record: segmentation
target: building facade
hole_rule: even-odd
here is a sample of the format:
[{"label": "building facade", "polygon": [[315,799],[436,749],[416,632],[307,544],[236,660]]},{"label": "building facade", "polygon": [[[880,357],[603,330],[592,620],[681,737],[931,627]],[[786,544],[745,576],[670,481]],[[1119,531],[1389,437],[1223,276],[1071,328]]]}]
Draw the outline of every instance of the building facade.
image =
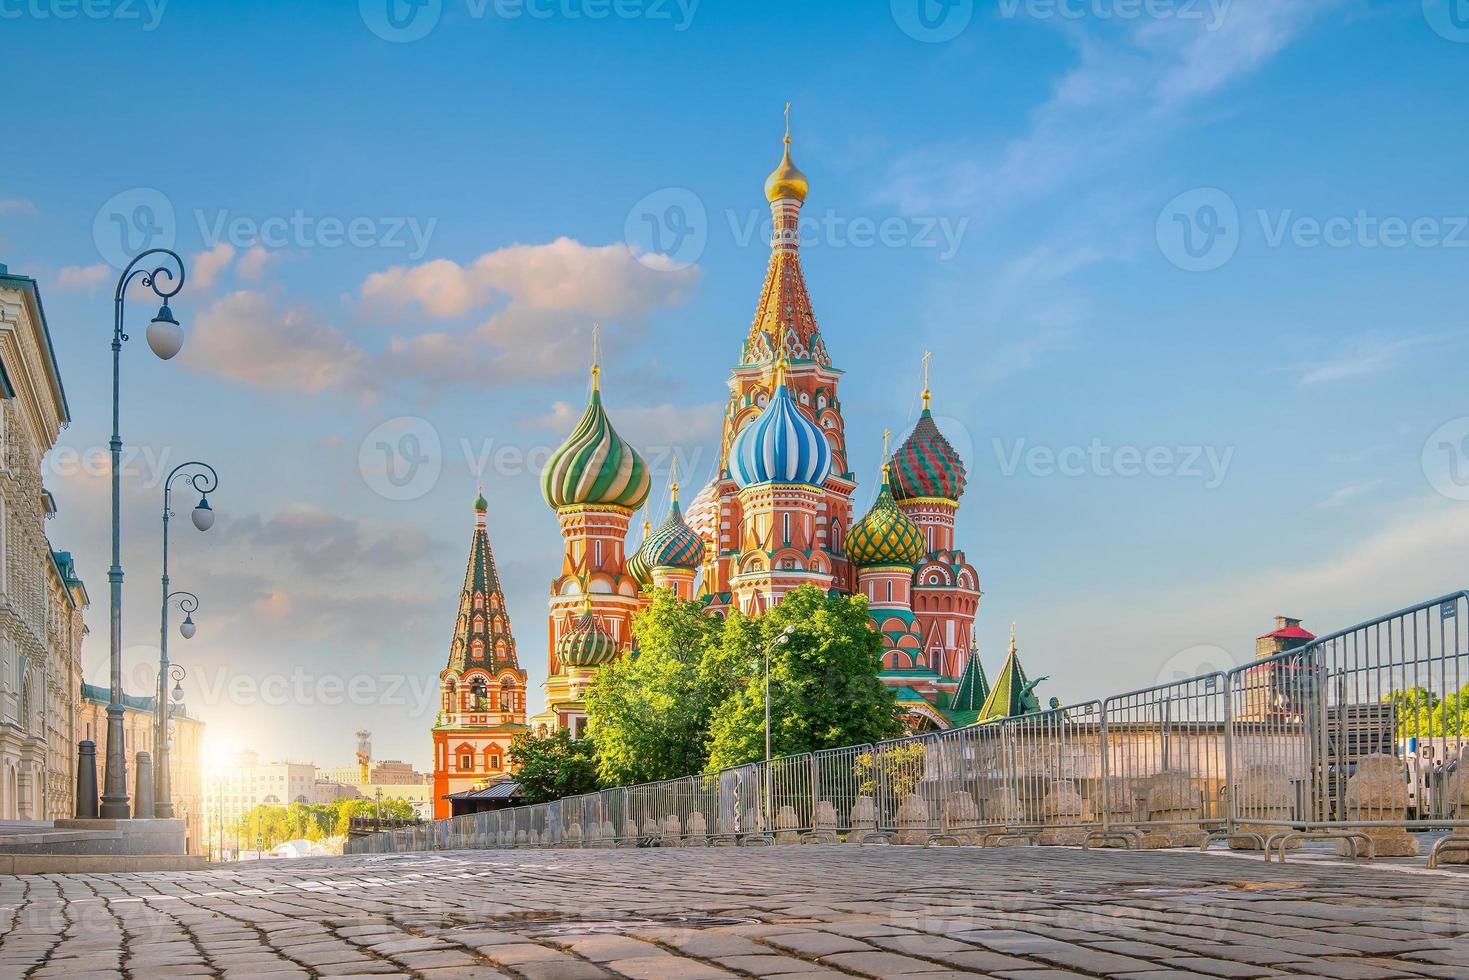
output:
[{"label": "building facade", "polygon": [[37,284],[32,278],[11,274],[0,264],[0,819],[53,819],[74,814],[76,731],[81,689],[80,647],[85,630],[82,616],[88,598],[69,555],[53,551],[45,533],[44,521],[56,511],[53,499],[42,484],[42,461],[70,417]]},{"label": "building facade", "polygon": [[293,803],[311,804],[316,802],[316,768],[312,763],[288,761],[262,762],[257,752],[247,750],[239,753],[225,765],[211,768],[203,784],[203,834],[206,852],[214,854],[237,853],[254,847],[254,841],[238,841],[238,825],[242,817],[258,805],[287,806]]},{"label": "building facade", "polygon": [[975,701],[975,678],[983,679],[972,632],[981,594],[978,572],[955,543],[955,525],[967,479],[964,464],[931,415],[926,364],[922,413],[910,434],[885,461],[879,490],[869,511],[854,520],[853,498],[859,482],[850,465],[837,368],[818,325],[800,261],[800,216],[810,184],[793,162],[788,132],[782,159],[764,185],[772,216],[771,252],[753,320],[730,376],[717,473],[691,503],[686,519],[678,502],[676,472],[671,511],[656,530],[645,522],[643,542],[629,554],[625,542],[631,516],[649,497],[649,475],[642,457],[618,435],[605,406],[595,349],[590,399],[578,425],[543,470],[542,495],[558,516],[564,546],[561,572],[551,583],[546,709],[532,720],[536,729],[581,731],[585,718],[584,691],[599,667],[631,649],[631,619],[658,586],[703,599],[712,613],[761,615],[800,585],[812,585],[832,594],[865,594],[874,628],[883,638],[882,679],[895,689],[914,727],[947,728],[975,715],[990,693],[987,687]]},{"label": "building facade", "polygon": [[441,705],[432,734],[434,746],[433,800],[435,818],[449,815],[448,794],[475,788],[510,775],[509,745],[516,736],[526,732],[526,672],[519,666],[516,646],[486,527],[487,503],[482,491],[473,503],[474,519],[469,556],[447,664],[440,675]]}]

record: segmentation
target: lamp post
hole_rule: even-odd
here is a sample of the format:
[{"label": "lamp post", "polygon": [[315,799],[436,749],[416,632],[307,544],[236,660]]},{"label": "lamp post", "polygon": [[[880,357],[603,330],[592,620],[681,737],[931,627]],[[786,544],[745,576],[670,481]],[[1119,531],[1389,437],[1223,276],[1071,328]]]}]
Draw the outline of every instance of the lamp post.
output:
[{"label": "lamp post", "polygon": [[[118,281],[114,299],[114,329],[112,341],[112,433],[109,445],[111,461],[111,564],[109,570],[110,698],[107,710],[107,756],[99,816],[104,819],[127,819],[131,813],[127,785],[121,650],[121,605],[123,574],[120,550],[120,476],[122,443],[119,431],[120,352],[128,336],[124,331],[125,294],[134,279],[138,279],[163,302],[145,334],[150,348],[163,360],[171,359],[182,347],[183,333],[167,302],[181,290],[186,276],[182,259],[170,249],[156,248],[139,253],[127,266]],[[165,263],[149,268],[152,256]]]},{"label": "lamp post", "polygon": [[[206,531],[212,526],[215,515],[209,504],[208,494],[218,488],[218,478],[213,466],[199,461],[189,461],[174,467],[164,482],[164,503],[162,515],[162,550],[160,652],[159,685],[157,692],[158,719],[155,734],[155,817],[172,819],[171,781],[168,776],[169,752],[167,729],[170,702],[166,687],[170,672],[168,652],[170,605],[176,601],[186,616],[179,630],[184,639],[192,638],[196,630],[191,614],[198,609],[198,597],[189,592],[170,592],[170,581],[168,568],[170,519],[173,515],[171,495],[174,481],[182,476],[201,497],[191,513],[192,524],[200,531]],[[182,689],[176,686],[175,689],[182,698]]]},{"label": "lamp post", "polygon": [[[171,776],[169,770],[172,736],[171,716],[173,704],[182,703],[184,693],[180,683],[187,673],[182,665],[168,663],[165,653],[160,673],[157,697],[155,731],[155,759],[154,787],[155,807],[153,817],[170,820],[174,815],[171,794]],[[180,598],[180,605],[186,612],[186,617],[197,608],[197,600],[192,593],[174,593]],[[187,618],[181,629],[187,628],[183,635],[187,638],[193,635],[193,624],[191,618]],[[172,692],[168,691],[167,684],[170,679],[174,681]]]},{"label": "lamp post", "polygon": [[765,747],[765,831],[768,835],[771,831],[771,781],[772,775],[770,769],[772,757],[770,678],[771,654],[774,648],[788,645],[791,636],[796,632],[796,626],[792,624],[786,627],[772,642],[766,645],[764,652],[765,669],[764,674],[764,725]]}]

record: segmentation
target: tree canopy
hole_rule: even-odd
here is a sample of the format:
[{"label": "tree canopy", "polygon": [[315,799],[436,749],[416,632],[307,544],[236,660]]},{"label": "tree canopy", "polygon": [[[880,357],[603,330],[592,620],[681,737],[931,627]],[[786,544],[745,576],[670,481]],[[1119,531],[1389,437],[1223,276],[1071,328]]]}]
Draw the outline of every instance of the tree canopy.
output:
[{"label": "tree canopy", "polygon": [[519,784],[520,802],[531,804],[553,801],[564,797],[593,792],[598,788],[592,743],[586,739],[573,739],[569,731],[563,728],[545,736],[526,734],[517,736],[511,743],[509,757],[515,769],[515,780]]},{"label": "tree canopy", "polygon": [[904,732],[895,691],[879,679],[882,638],[870,628],[865,596],[829,596],[813,586],[803,586],[788,594],[778,606],[746,627],[735,613],[730,618],[719,655],[726,664],[743,664],[745,681],[735,693],[715,709],[711,724],[707,769],[714,770],[764,758],[764,652],[788,626],[796,627],[787,643],[771,647],[770,683],[772,755],[779,756],[876,741],[899,736]]}]

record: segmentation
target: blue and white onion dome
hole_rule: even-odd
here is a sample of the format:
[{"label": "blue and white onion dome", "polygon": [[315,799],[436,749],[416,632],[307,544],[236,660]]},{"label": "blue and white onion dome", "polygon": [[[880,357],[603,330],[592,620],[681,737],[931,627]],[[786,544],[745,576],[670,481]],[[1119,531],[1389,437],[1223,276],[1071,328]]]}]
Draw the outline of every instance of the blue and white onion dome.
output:
[{"label": "blue and white onion dome", "polygon": [[731,446],[729,464],[731,475],[740,488],[769,483],[822,486],[830,474],[833,460],[831,447],[820,427],[800,410],[786,385],[783,362],[776,367],[776,390],[763,412],[743,427]]}]

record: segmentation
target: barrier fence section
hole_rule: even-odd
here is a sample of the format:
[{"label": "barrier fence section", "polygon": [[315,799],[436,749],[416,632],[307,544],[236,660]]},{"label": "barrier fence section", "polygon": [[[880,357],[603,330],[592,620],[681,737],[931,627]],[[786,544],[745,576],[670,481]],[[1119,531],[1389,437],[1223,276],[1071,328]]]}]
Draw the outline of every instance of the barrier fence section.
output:
[{"label": "barrier fence section", "polygon": [[348,841],[347,853],[394,853],[435,849],[544,846],[752,845],[798,843],[1021,844],[1141,847],[1209,846],[1216,841],[1280,856],[1310,837],[1334,840],[1345,855],[1417,854],[1410,830],[1449,829],[1430,853],[1430,866],[1441,859],[1469,862],[1469,594],[1458,592],[1417,604],[1228,671],[1203,674],[1097,700],[946,731],[784,757],[706,773],[385,831]]}]

